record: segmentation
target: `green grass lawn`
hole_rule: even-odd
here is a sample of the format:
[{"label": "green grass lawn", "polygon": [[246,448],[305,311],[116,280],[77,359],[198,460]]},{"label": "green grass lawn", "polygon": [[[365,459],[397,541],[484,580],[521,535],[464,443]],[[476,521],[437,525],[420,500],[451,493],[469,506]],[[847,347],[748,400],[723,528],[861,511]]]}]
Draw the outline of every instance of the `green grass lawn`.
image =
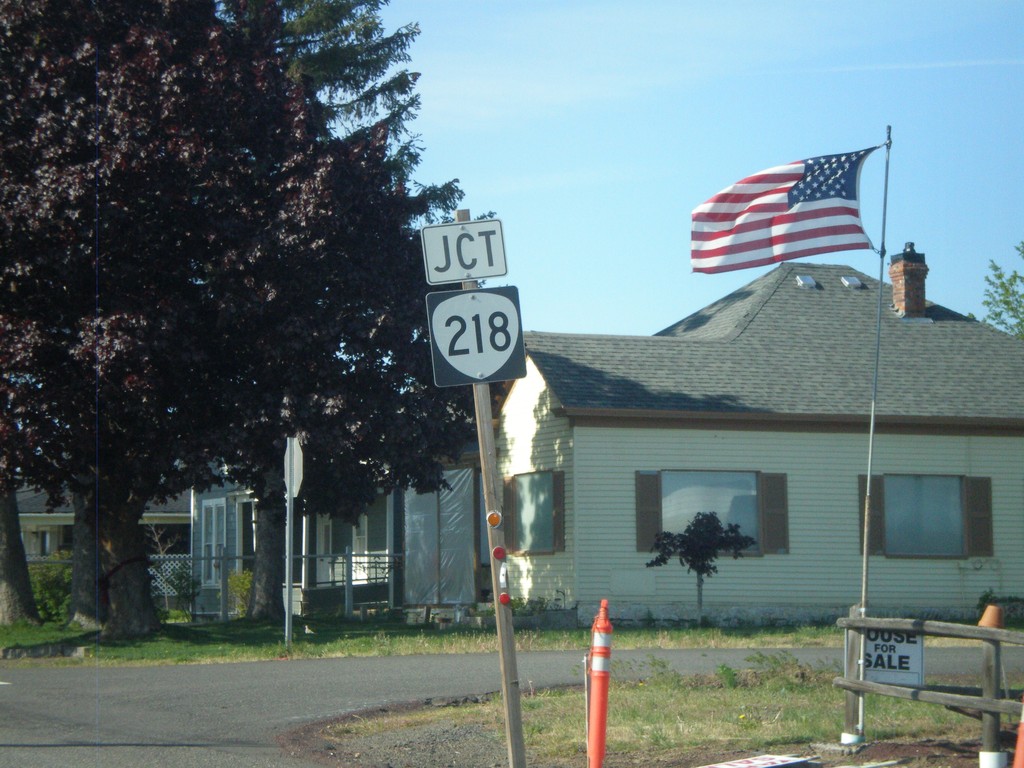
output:
[{"label": "green grass lawn", "polygon": [[[96,633],[56,624],[0,626],[0,648],[28,649],[59,644],[84,647],[87,659],[94,663],[188,663],[245,661],[284,658],[308,658],[478,652],[497,651],[497,637],[493,628],[438,628],[383,619],[358,620],[326,616],[310,618],[295,617],[291,648],[285,647],[283,624],[243,620],[188,624],[165,623],[159,632],[142,639],[127,641],[100,641]],[[789,628],[648,628],[622,627],[615,629],[615,646],[620,649],[726,647],[779,647],[812,646],[837,647],[842,643],[842,632],[833,626]],[[518,650],[585,650],[590,644],[589,628],[570,630],[517,630],[516,641]],[[81,663],[64,659],[63,663]]]},{"label": "green grass lawn", "polygon": [[[496,652],[497,640],[495,630],[458,627],[440,630],[432,625],[409,625],[393,619],[372,618],[366,621],[329,616],[306,618],[295,617],[291,648],[284,644],[283,624],[251,621],[242,619],[225,622],[164,624],[159,632],[139,640],[100,642],[96,633],[50,623],[38,627],[22,624],[0,628],[0,648],[30,649],[58,644],[84,647],[86,659],[91,663],[116,664],[204,663],[262,660],[282,658],[312,658],[479,652]],[[615,627],[614,642],[616,649],[736,648],[842,647],[843,632],[833,625],[797,627],[681,628]],[[519,651],[546,650],[587,650],[591,641],[588,627],[571,630],[517,630],[514,637]],[[83,663],[79,660],[63,660],[59,663]]]},{"label": "green grass lawn", "polygon": [[[810,743],[835,743],[844,727],[844,693],[831,685],[835,670],[799,663],[791,653],[779,650],[753,653],[747,660],[752,668],[740,670],[722,666],[713,674],[681,675],[653,657],[633,668],[634,674],[617,677],[618,664],[613,661],[606,734],[608,753],[630,754],[630,760],[616,763],[684,765],[687,751],[698,748],[704,753],[806,750]],[[543,760],[568,763],[577,760],[585,748],[585,707],[582,692],[571,687],[525,692],[521,701],[525,743],[534,756]],[[867,704],[872,740],[907,740],[940,739],[957,742],[979,738],[979,722],[938,706],[871,695]],[[347,718],[325,729],[320,735],[340,746],[345,740],[439,723],[480,726],[492,733],[495,740],[502,738],[504,718],[502,699],[497,695],[484,702],[444,708],[432,707],[387,712],[379,716]]]}]

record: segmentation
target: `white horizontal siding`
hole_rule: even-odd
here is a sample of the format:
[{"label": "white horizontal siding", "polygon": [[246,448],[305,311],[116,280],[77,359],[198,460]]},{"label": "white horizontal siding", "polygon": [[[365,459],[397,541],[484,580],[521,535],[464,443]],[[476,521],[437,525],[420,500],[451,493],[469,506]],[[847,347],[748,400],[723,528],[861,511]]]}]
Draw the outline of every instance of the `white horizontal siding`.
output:
[{"label": "white horizontal siding", "polygon": [[[816,606],[849,605],[860,600],[861,564],[857,475],[866,474],[867,435],[650,429],[581,428],[574,431],[575,537],[579,599],[588,602],[604,598],[660,605],[695,603],[695,577],[676,561],[656,569],[645,569],[649,554],[635,552],[634,475],[637,470],[690,469],[727,469],[786,473],[788,482],[790,554],[718,560],[719,572],[705,582],[705,608],[740,606]],[[1002,594],[1024,592],[1024,570],[1016,553],[1024,550],[1024,440],[1017,438],[876,435],[874,473],[958,474],[992,477],[995,557],[969,560],[914,560],[871,557],[868,606],[971,607],[986,588]]]}]

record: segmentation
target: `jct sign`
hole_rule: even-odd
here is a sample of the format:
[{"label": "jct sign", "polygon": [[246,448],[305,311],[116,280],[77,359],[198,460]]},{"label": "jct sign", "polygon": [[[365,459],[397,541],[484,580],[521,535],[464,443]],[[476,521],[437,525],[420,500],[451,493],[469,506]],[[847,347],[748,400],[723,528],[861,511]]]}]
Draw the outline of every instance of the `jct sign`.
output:
[{"label": "jct sign", "polygon": [[500,220],[478,220],[423,227],[420,232],[428,284],[435,285],[507,275],[507,270],[502,229]]},{"label": "jct sign", "polygon": [[865,631],[865,644],[863,661],[865,668],[865,678],[869,681],[902,685],[924,685],[923,644],[924,638],[921,634],[887,630],[871,629]]}]

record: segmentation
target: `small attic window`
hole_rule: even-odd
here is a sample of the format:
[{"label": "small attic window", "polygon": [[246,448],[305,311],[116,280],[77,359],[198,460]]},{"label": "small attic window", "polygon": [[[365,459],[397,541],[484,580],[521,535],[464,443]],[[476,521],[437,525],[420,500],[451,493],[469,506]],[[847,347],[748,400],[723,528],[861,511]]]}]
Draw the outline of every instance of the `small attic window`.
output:
[{"label": "small attic window", "polygon": [[854,276],[842,276],[841,281],[844,286],[850,289],[860,289],[864,287],[863,282],[858,278]]},{"label": "small attic window", "polygon": [[796,276],[796,283],[800,288],[809,289],[813,289],[817,287],[817,284],[813,277],[804,275]]}]

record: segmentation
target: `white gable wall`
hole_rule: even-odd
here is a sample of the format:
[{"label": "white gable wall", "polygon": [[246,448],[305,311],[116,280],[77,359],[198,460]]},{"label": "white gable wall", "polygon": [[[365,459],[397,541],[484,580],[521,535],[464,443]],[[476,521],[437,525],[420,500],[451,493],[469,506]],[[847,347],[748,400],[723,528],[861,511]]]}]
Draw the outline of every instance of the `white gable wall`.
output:
[{"label": "white gable wall", "polygon": [[559,405],[548,389],[533,362],[527,358],[527,377],[516,381],[502,408],[496,446],[498,458],[499,473],[503,478],[536,471],[563,471],[565,475],[565,502],[566,506],[565,537],[565,552],[527,557],[510,555],[508,559],[510,575],[510,594],[514,597],[538,598],[551,602],[559,599],[567,607],[576,601],[573,578],[574,568],[575,536],[572,510],[574,490],[572,467],[572,435],[567,418],[555,416],[551,411]]}]

